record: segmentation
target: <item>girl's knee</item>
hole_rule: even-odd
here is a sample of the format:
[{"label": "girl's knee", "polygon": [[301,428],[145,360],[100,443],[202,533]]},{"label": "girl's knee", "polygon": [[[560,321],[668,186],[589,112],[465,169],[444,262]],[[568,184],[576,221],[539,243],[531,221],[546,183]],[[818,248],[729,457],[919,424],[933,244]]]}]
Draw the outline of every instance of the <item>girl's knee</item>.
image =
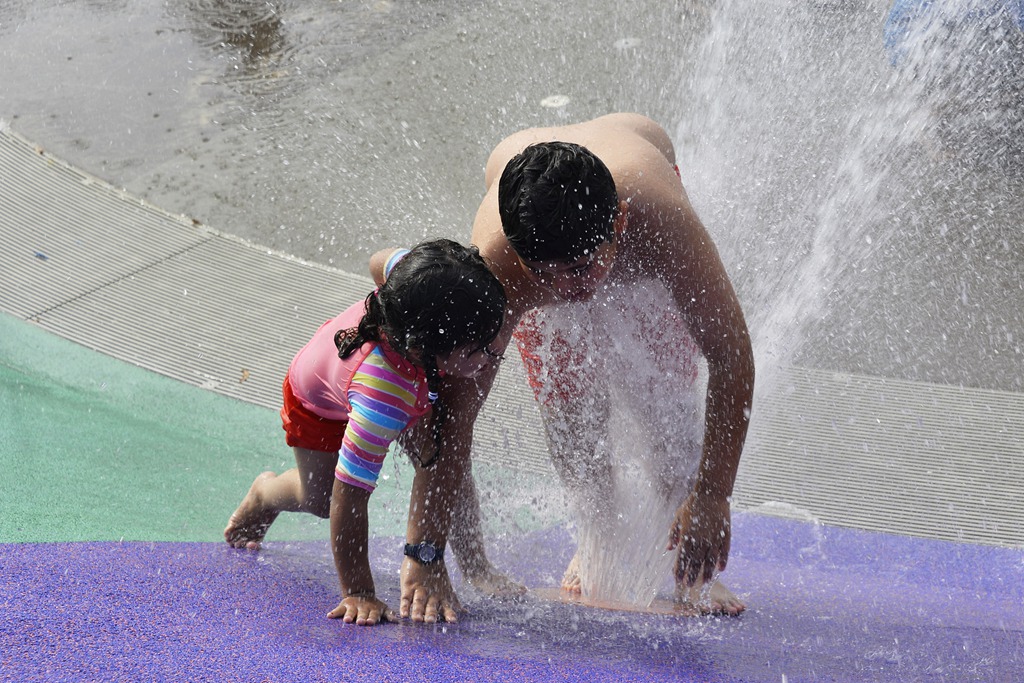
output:
[{"label": "girl's knee", "polygon": [[331,496],[331,489],[324,490],[318,487],[306,485],[302,489],[302,510],[323,519],[330,518]]},{"label": "girl's knee", "polygon": [[310,513],[322,519],[326,519],[330,517],[330,498],[329,496],[325,498],[327,499],[321,498],[311,501],[307,501],[307,508]]}]

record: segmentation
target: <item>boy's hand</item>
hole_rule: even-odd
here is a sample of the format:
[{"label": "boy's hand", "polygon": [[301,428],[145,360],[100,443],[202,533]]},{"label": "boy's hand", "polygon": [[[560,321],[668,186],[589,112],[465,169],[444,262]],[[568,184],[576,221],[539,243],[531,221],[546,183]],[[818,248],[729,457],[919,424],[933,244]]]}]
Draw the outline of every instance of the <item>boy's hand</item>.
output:
[{"label": "boy's hand", "polygon": [[373,596],[350,596],[345,598],[332,610],[326,615],[330,619],[341,619],[346,623],[355,623],[359,625],[373,625],[386,621],[395,621],[395,616],[392,610],[382,601]]},{"label": "boy's hand", "polygon": [[435,623],[442,620],[453,623],[457,621],[457,612],[462,611],[462,607],[452,587],[448,573],[443,560],[433,564],[426,565],[406,556],[401,569],[401,592],[400,613],[401,617],[408,617],[417,622]]},{"label": "boy's hand", "polygon": [[725,569],[728,560],[731,538],[731,513],[728,498],[706,495],[699,496],[691,493],[677,511],[670,533],[668,549],[680,548],[675,565],[676,581],[691,587],[699,582],[710,583],[716,573]]}]

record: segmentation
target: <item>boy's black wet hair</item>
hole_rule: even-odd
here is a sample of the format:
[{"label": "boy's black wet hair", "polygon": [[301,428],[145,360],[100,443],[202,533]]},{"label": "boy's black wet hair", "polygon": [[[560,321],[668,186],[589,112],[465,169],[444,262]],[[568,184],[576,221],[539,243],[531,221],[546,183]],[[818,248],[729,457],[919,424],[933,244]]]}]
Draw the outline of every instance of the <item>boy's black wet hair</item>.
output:
[{"label": "boy's black wet hair", "polygon": [[499,212],[504,233],[517,254],[525,260],[537,262],[573,262],[592,252],[602,243],[613,239],[615,219],[618,213],[618,197],[611,173],[602,161],[583,146],[562,142],[547,142],[532,145],[511,159],[506,166],[499,181],[498,196]]}]

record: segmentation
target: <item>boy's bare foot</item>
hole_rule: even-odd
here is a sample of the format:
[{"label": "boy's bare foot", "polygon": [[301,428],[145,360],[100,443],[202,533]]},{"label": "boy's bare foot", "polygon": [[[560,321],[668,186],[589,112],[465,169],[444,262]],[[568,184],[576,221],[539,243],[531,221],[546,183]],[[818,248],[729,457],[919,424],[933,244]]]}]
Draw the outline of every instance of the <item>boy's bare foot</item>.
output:
[{"label": "boy's bare foot", "polygon": [[574,595],[581,595],[581,581],[579,571],[579,564],[580,562],[578,550],[570,562],[563,576],[561,587],[561,591]]},{"label": "boy's bare foot", "polygon": [[267,471],[257,476],[244,499],[230,518],[224,533],[225,541],[234,548],[255,550],[259,549],[269,527],[276,518],[278,512],[267,510],[263,507],[261,489],[266,481],[277,476],[274,472]]},{"label": "boy's bare foot", "polygon": [[[746,608],[745,604],[721,582],[717,580],[709,586],[686,587],[677,583],[675,600],[672,604],[665,600],[657,600],[654,605],[646,610],[661,613],[669,613],[681,616],[694,616],[717,615],[739,616]],[[581,596],[581,582],[579,568],[580,559],[578,554],[573,557],[564,575],[560,589],[563,599],[579,600]],[[598,599],[591,601],[585,599],[584,603],[613,609],[623,609],[624,603],[610,603],[604,600]]]},{"label": "boy's bare foot", "polygon": [[720,581],[715,580],[710,587],[699,585],[688,587],[677,583],[675,601],[684,614],[691,616],[710,615],[720,615],[737,616],[743,612],[746,608],[745,604]]}]

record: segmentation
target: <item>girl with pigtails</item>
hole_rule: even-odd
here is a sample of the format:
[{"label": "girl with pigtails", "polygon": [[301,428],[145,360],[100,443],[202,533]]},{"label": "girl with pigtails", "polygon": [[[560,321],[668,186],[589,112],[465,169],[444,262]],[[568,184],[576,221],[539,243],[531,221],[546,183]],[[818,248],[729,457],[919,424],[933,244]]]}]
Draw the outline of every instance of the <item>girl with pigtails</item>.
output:
[{"label": "girl with pigtails", "polygon": [[[281,511],[300,511],[331,519],[331,543],[342,591],[342,601],[327,616],[366,625],[393,618],[393,612],[376,596],[367,553],[368,535],[367,505],[390,444],[431,410],[439,411],[438,388],[443,375],[472,378],[500,358],[488,348],[501,329],[506,303],[504,291],[474,247],[467,248],[451,240],[439,239],[394,252],[386,263],[384,283],[366,298],[323,325],[293,359],[283,383],[284,404],[281,414],[287,444],[293,448],[297,466],[279,475],[269,471],[259,474],[223,532],[228,543],[235,548],[258,549],[275,518]],[[405,547],[406,554],[424,564],[442,560],[444,549],[427,542]],[[432,467],[442,445],[437,432],[432,452],[413,455],[421,467]]]}]

